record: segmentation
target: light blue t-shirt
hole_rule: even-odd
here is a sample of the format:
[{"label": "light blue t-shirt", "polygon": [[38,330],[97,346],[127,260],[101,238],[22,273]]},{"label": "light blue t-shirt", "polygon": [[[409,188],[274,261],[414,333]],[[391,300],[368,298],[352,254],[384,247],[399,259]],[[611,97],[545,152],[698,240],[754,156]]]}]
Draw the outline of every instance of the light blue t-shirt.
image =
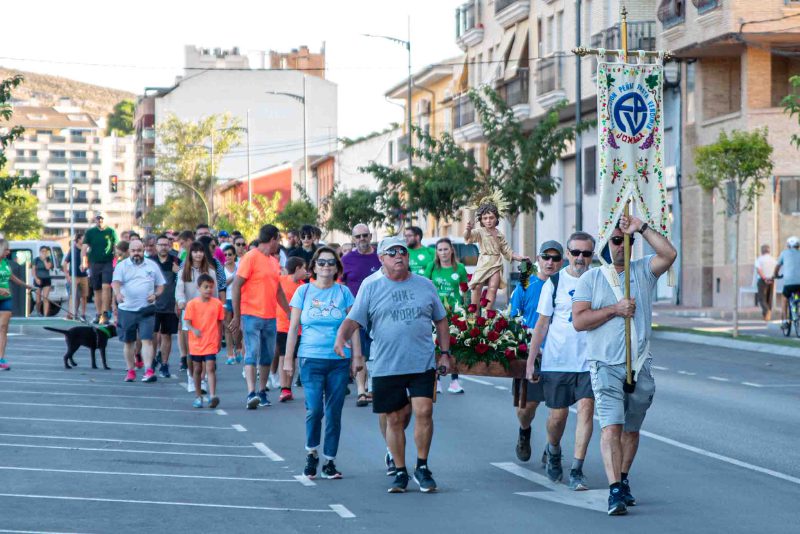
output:
[{"label": "light blue t-shirt", "polygon": [[372,341],[369,355],[373,363],[372,377],[422,373],[435,367],[433,333],[433,323],[447,317],[433,282],[422,276],[412,274],[406,280],[397,282],[383,276],[362,285],[348,318],[358,323],[363,328],[367,328]]},{"label": "light blue t-shirt", "polygon": [[[348,287],[337,283],[327,289],[319,289],[312,282],[297,289],[291,299],[290,307],[302,310],[300,320],[302,333],[298,354],[299,358],[339,359],[340,357],[334,353],[333,349],[338,330],[347,315],[347,311],[353,304],[354,298]],[[351,356],[350,349],[345,347],[345,352],[348,358]]]},{"label": "light blue t-shirt", "polygon": [[521,285],[517,286],[512,294],[511,303],[511,317],[522,315],[526,327],[531,329],[535,327],[538,319],[538,314],[537,309],[541,291],[545,282],[536,276],[532,276],[529,281],[528,289],[524,289]]},{"label": "light blue t-shirt", "polygon": [[800,285],[800,249],[793,249],[784,249],[779,256],[778,263],[781,267],[779,274],[783,275],[783,280],[784,286],[793,285]]}]

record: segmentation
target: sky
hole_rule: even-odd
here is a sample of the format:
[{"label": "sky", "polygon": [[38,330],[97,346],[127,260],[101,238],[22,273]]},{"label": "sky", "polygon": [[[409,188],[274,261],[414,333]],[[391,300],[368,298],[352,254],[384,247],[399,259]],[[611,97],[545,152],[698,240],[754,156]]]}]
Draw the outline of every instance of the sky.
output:
[{"label": "sky", "polygon": [[[140,0],[123,3],[105,0],[42,0],[34,3],[3,1],[3,18],[14,23],[3,25],[3,39],[0,48],[0,66],[61,76],[85,82],[141,93],[145,87],[171,86],[182,70],[184,45],[191,44],[206,48],[229,49],[237,45],[243,53],[261,50],[287,51],[305,44],[315,53],[325,46],[329,80],[338,84],[339,136],[357,137],[383,128],[392,122],[402,122],[403,108],[385,101],[384,92],[407,77],[407,52],[402,46],[385,40],[363,37],[364,32],[407,39],[409,15],[413,70],[459,55],[461,51],[455,44],[454,10],[464,0],[344,0],[260,1],[236,0],[217,1]],[[251,55],[251,66],[256,66]]]}]

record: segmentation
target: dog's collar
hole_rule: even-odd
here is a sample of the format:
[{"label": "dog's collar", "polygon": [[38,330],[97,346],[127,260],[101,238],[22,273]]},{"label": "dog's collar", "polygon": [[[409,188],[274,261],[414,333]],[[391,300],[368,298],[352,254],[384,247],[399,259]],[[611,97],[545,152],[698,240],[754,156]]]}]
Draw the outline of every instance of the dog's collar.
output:
[{"label": "dog's collar", "polygon": [[111,337],[111,334],[107,327],[103,326],[97,326],[97,329],[104,333],[107,337]]}]

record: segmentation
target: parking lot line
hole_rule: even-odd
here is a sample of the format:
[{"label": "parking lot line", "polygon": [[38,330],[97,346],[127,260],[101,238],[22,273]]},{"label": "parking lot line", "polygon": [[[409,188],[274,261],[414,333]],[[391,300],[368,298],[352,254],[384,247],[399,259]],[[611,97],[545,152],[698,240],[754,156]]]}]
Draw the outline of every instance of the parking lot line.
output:
[{"label": "parking lot line", "polygon": [[84,437],[62,436],[54,436],[26,434],[0,433],[1,437],[19,437],[41,439],[68,440],[85,441],[94,441],[120,443],[130,443],[160,445],[186,446],[217,448],[245,448],[250,449],[253,445],[227,445],[200,443],[170,442],[138,440],[130,440],[110,438],[94,438]]},{"label": "parking lot line", "polygon": [[266,511],[308,513],[335,513],[341,516],[341,514],[332,508],[324,509],[293,508],[287,507],[276,507],[220,504],[212,503],[179,502],[121,499],[85,497],[28,494],[0,493],[0,497],[51,500],[82,501],[109,503],[117,503],[143,505],[179,506],[190,507],[224,509],[245,510]]},{"label": "parking lot line", "polygon": [[210,480],[237,481],[277,483],[303,483],[296,478],[284,479],[214,476],[202,475],[188,475],[157,473],[141,473],[106,471],[79,470],[63,469],[56,469],[34,468],[11,466],[0,466],[0,470],[13,471],[38,472],[54,473],[77,474],[102,475],[113,476],[128,476],[162,478],[172,478]]},{"label": "parking lot line", "polygon": [[138,407],[134,408],[128,407],[89,405],[76,405],[66,404],[44,403],[18,402],[0,401],[0,405],[36,406],[41,407],[73,408],[90,409],[122,410],[130,412],[133,411],[172,412],[203,415],[217,415],[214,411],[194,409],[180,409],[158,408],[150,408]]},{"label": "parking lot line", "polygon": [[0,529],[0,533],[25,534],[82,534],[75,532],[64,532],[44,531],[38,530],[34,531],[24,530],[18,530]]},{"label": "parking lot line", "polygon": [[66,446],[42,445],[15,443],[0,443],[0,447],[13,447],[45,449],[98,452],[110,452],[140,454],[151,452],[156,452],[160,455],[194,456],[215,457],[227,457],[264,459],[264,455],[245,455],[218,453],[206,453],[179,451],[166,451],[160,450],[156,451],[103,448],[95,448]]},{"label": "parking lot line", "polygon": [[227,426],[191,425],[151,423],[130,422],[116,421],[82,420],[44,418],[22,417],[0,416],[0,420],[40,421],[44,422],[73,423],[114,425],[131,426],[143,426],[173,428],[181,428],[211,430],[235,430],[234,428]]},{"label": "parking lot line", "polygon": [[132,398],[140,400],[148,400],[152,399],[159,400],[184,400],[189,397],[182,398],[178,396],[171,397],[165,396],[157,396],[149,395],[145,396],[139,395],[108,394],[92,393],[75,393],[65,392],[43,391],[16,390],[12,389],[0,389],[0,393],[10,393],[30,395],[65,396],[72,397],[88,397],[111,398]]},{"label": "parking lot line", "polygon": [[253,447],[254,447],[260,451],[268,458],[273,461],[284,461],[284,459],[276,453],[269,448],[266,444],[259,442],[255,442],[257,443],[252,443]]}]

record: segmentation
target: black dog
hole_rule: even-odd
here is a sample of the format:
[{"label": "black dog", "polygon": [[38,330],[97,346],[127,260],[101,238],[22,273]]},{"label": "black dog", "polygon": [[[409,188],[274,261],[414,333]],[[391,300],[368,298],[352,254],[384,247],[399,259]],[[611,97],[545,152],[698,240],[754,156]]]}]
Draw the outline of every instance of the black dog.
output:
[{"label": "black dog", "polygon": [[59,333],[64,334],[67,344],[67,351],[64,357],[64,362],[65,368],[69,369],[77,365],[73,358],[74,353],[82,346],[89,348],[91,352],[91,363],[93,369],[97,369],[95,351],[99,349],[104,369],[111,369],[107,364],[105,351],[109,339],[117,335],[116,328],[113,324],[98,326],[78,326],[65,330],[48,327],[43,327],[47,330]]}]

